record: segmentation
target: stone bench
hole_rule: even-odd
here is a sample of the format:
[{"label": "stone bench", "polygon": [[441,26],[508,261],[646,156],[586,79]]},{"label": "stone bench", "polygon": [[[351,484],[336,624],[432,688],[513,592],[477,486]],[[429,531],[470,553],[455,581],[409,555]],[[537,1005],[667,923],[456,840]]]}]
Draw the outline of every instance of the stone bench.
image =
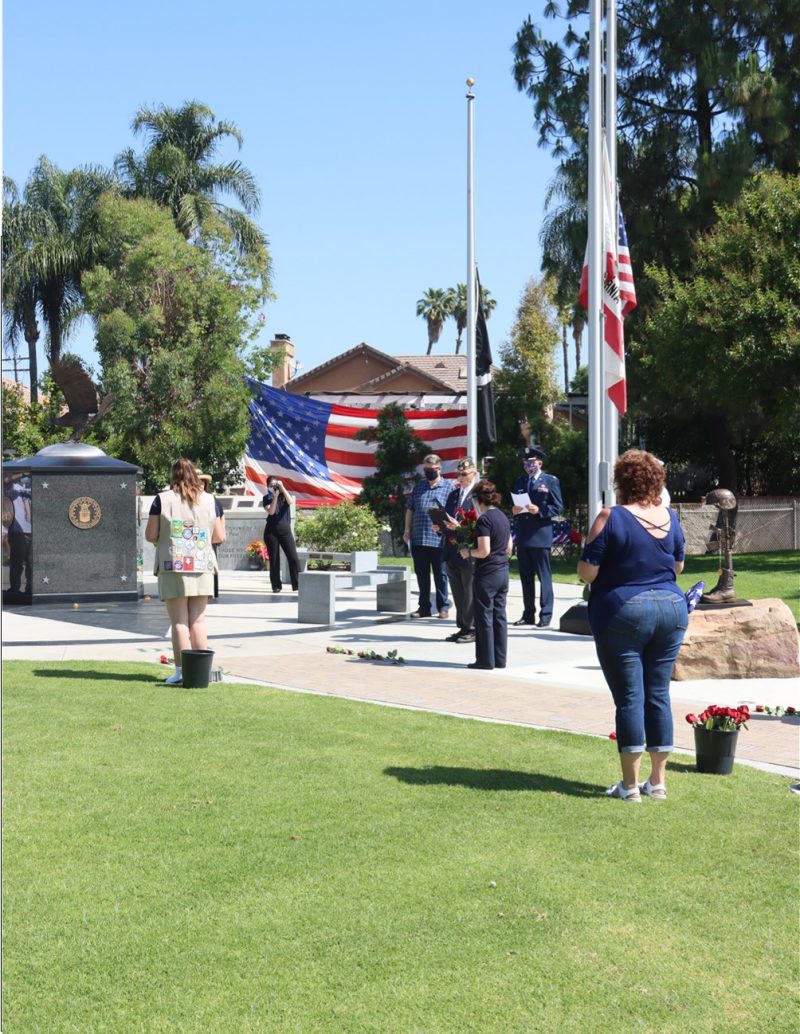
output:
[{"label": "stone bench", "polygon": [[377,566],[377,552],[362,552],[347,554],[309,552],[308,558],[350,564],[350,570],[302,571],[299,576],[298,622],[334,626],[337,590],[376,586],[376,610],[381,613],[393,613],[407,615],[410,611],[410,585],[407,568],[403,566]]}]

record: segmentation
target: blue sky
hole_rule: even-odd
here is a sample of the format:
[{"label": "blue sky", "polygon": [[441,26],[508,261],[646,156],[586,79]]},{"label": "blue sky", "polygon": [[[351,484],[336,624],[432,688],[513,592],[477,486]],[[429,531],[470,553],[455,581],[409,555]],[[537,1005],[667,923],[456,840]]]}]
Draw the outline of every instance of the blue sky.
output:
[{"label": "blue sky", "polygon": [[[476,250],[482,281],[499,303],[488,324],[495,355],[509,332],[523,286],[540,268],[539,236],[545,191],[556,170],[552,157],[537,146],[531,103],[517,92],[511,74],[511,45],[528,12],[540,24],[543,0],[527,4],[447,0],[390,5],[368,0],[340,0],[338,4],[265,0],[228,6],[203,0],[145,0],[128,6],[88,0],[66,5],[49,0],[6,0],[4,7],[4,171],[21,186],[41,153],[63,168],[89,163],[109,165],[124,146],[142,147],[129,128],[138,107],[197,99],[240,127],[245,144],[238,156],[253,172],[263,194],[259,222],[270,238],[277,300],[266,307],[265,339],[277,332],[291,334],[304,371],[363,341],[392,354],[424,354],[428,343],[424,321],[415,315],[416,301],[428,287],[448,287],[466,279],[466,77],[476,79]],[[85,325],[69,347],[92,359],[92,329]],[[456,327],[448,323],[436,352],[453,352]]]}]

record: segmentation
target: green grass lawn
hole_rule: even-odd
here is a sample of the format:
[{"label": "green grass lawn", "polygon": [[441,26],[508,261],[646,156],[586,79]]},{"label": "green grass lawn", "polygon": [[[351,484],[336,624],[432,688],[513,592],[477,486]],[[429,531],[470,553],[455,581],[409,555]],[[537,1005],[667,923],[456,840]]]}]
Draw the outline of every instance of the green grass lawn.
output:
[{"label": "green grass lawn", "polygon": [[164,687],[162,669],[144,664],[16,662],[4,666],[3,1028],[4,1032],[374,1032],[378,1034],[598,1032],[792,1032],[796,1031],[798,804],[783,779],[738,765],[730,777],[698,776],[685,756],[671,763],[669,801],[627,805],[602,795],[617,774],[616,752],[609,741],[417,713],[252,686],[218,684],[199,692]]},{"label": "green grass lawn", "polygon": [[[734,556],[735,581],[737,596],[742,599],[780,598],[787,604],[800,622],[800,552],[789,550],[771,553],[739,554]],[[684,591],[701,579],[705,581],[709,590],[717,583],[720,559],[714,553],[702,556],[687,556],[684,572],[678,580]],[[580,584],[576,574],[576,567],[579,553],[567,559],[555,557],[551,560],[554,581],[571,584]],[[406,558],[384,558],[381,563],[404,563],[411,568],[411,560]],[[511,577],[519,578],[516,558],[512,558],[510,569]]]}]

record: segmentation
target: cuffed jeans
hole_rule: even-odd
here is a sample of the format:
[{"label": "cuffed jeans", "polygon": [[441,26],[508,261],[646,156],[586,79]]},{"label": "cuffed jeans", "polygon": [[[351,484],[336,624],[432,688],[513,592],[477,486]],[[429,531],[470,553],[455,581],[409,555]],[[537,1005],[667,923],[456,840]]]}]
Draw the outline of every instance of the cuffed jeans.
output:
[{"label": "cuffed jeans", "polygon": [[448,596],[448,582],[445,568],[444,549],[440,547],[431,547],[418,545],[412,542],[411,549],[415,574],[419,591],[419,610],[422,615],[430,616],[431,612],[430,585],[430,573],[432,568],[435,587],[435,598],[437,611],[449,610],[450,604]]},{"label": "cuffed jeans", "polygon": [[596,652],[616,706],[616,733],[619,752],[641,753],[646,748],[648,752],[670,752],[673,748],[673,725],[669,694],[672,670],[688,625],[688,613],[685,599],[669,589],[650,589],[637,594],[624,605],[595,639]]}]

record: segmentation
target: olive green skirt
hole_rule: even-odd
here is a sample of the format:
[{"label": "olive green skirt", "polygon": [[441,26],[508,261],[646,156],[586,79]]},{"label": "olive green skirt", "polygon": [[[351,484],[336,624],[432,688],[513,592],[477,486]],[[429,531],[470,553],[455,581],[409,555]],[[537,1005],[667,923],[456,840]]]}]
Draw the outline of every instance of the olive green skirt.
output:
[{"label": "olive green skirt", "polygon": [[168,571],[158,573],[158,592],[161,600],[186,597],[203,596],[213,596],[214,590],[214,579],[213,572],[174,572]]}]

